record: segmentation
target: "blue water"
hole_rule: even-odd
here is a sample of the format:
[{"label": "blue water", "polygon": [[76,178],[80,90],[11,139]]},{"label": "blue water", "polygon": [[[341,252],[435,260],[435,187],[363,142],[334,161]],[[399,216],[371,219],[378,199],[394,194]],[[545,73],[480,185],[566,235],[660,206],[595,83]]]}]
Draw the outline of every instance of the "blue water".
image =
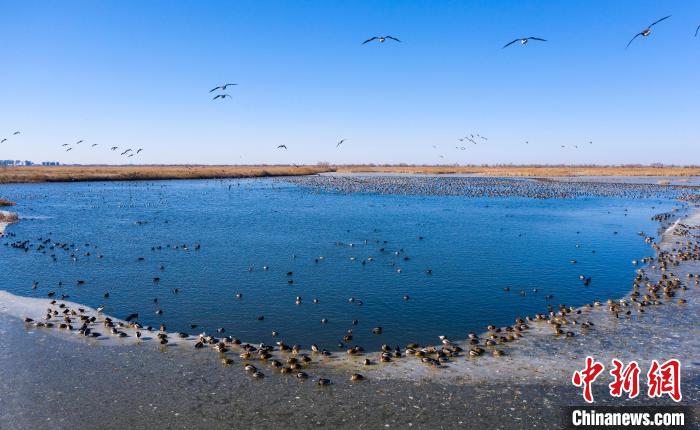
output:
[{"label": "blue water", "polygon": [[[373,350],[383,343],[436,342],[438,334],[460,339],[471,331],[483,331],[488,324],[506,325],[517,317],[547,311],[546,304],[578,304],[622,296],[630,290],[635,268],[630,261],[653,253],[637,232],[657,233],[658,224],[650,217],[679,205],[667,197],[636,199],[597,197],[570,199],[488,198],[323,193],[311,191],[276,179],[229,181],[184,181],[1,185],[0,194],[18,202],[16,209],[25,219],[7,230],[17,236],[2,239],[3,244],[28,239],[34,248],[28,252],[0,245],[0,288],[24,296],[45,297],[50,290],[91,306],[106,305],[106,313],[122,317],[136,311],[142,324],[166,324],[168,331],[212,332],[220,327],[245,341],[271,343],[277,340],[308,346],[311,342],[334,351],[348,329],[354,329],[353,343]],[[79,249],[36,251],[41,238],[75,246]],[[584,286],[578,275],[592,276],[591,286]],[[381,336],[370,333],[377,326],[384,328]],[[296,296],[302,297],[302,305],[295,305]]]}]

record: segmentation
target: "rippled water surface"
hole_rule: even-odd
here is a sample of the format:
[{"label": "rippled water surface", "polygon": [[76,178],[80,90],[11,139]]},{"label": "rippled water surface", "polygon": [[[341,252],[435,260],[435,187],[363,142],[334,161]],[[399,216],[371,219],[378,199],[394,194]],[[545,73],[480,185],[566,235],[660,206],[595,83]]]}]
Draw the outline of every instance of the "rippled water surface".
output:
[{"label": "rippled water surface", "polygon": [[[656,235],[658,226],[651,216],[680,205],[662,188],[637,199],[626,196],[585,196],[585,190],[575,198],[540,199],[513,197],[430,196],[328,192],[275,179],[233,181],[183,181],[9,185],[0,185],[0,194],[18,202],[16,209],[25,219],[7,230],[16,236],[3,238],[0,250],[0,288],[24,296],[45,297],[49,291],[92,306],[106,305],[105,312],[122,318],[136,311],[142,324],[166,324],[169,331],[211,332],[223,326],[225,333],[253,342],[315,343],[334,351],[348,329],[354,329],[354,339],[350,343],[373,349],[384,343],[435,342],[437,334],[463,339],[469,331],[483,331],[488,324],[505,325],[518,316],[547,311],[547,305],[580,304],[628,293],[635,268],[630,261],[653,253],[638,232]],[[28,251],[11,247],[9,243],[29,240]],[[68,251],[51,245],[57,242],[72,245]],[[592,277],[589,287],[584,285],[579,276]],[[381,336],[370,333],[374,327],[383,327]]]}]

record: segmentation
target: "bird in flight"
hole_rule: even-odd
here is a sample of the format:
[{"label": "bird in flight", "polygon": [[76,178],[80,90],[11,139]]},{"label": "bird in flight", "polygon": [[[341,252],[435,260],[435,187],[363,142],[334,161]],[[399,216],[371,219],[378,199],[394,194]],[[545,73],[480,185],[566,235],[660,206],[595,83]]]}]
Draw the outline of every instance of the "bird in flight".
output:
[{"label": "bird in flight", "polygon": [[125,150],[125,151],[120,154],[123,155],[124,155],[131,151],[132,151],[132,149],[129,149]]},{"label": "bird in flight", "polygon": [[113,152],[114,151],[119,148],[117,147],[119,146],[115,146],[110,148]]},{"label": "bird in flight", "polygon": [[69,146],[67,145],[69,144],[65,143],[61,145],[62,147]]},{"label": "bird in flight", "polygon": [[700,30],[700,25],[698,25],[697,29],[696,27],[695,37],[697,37],[698,33]]},{"label": "bird in flight", "polygon": [[521,45],[523,45],[527,44],[529,40],[533,40],[546,42],[547,40],[541,38],[535,37],[528,37],[524,38],[519,38],[512,41],[503,46],[503,48],[505,48],[519,41]]},{"label": "bird in flight", "polygon": [[66,152],[70,151],[74,148],[70,147],[66,149]]},{"label": "bird in flight", "polygon": [[76,142],[76,144],[80,144],[80,143],[84,142],[84,140],[80,140]]},{"label": "bird in flight", "polygon": [[142,151],[144,150],[141,148],[139,148],[136,152],[137,154],[141,152]]},{"label": "bird in flight", "polygon": [[20,135],[21,134],[20,131],[16,131],[12,134],[15,135]]},{"label": "bird in flight", "polygon": [[7,141],[7,138],[3,138],[0,142],[1,143],[5,143],[3,142]]},{"label": "bird in flight", "polygon": [[626,50],[634,40],[639,36],[648,37],[651,33],[651,27],[664,20],[670,17],[671,15],[662,18],[654,22],[647,27],[647,28],[640,32],[635,35],[628,43],[626,47]]},{"label": "bird in flight", "polygon": [[212,100],[217,100],[215,99],[221,98],[222,100],[226,98],[227,97],[231,98],[233,97],[228,94],[219,94],[215,96],[214,96]]},{"label": "bird in flight", "polygon": [[342,139],[337,143],[336,147],[338,147],[345,142],[346,139]]},{"label": "bird in flight", "polygon": [[380,43],[385,43],[386,39],[390,39],[398,42],[402,42],[400,40],[392,36],[386,35],[388,36],[375,36],[366,40],[361,44],[365,44],[372,41],[376,40]]},{"label": "bird in flight", "polygon": [[94,147],[99,145],[96,143],[92,144],[91,147]]},{"label": "bird in flight", "polygon": [[135,155],[133,154],[129,154],[128,157],[132,157]]},{"label": "bird in flight", "polygon": [[277,149],[284,148],[285,150],[289,149],[285,146],[287,145],[281,144],[283,145],[279,145],[278,144]]},{"label": "bird in flight", "polygon": [[221,85],[214,88],[209,91],[210,93],[220,89],[221,90],[225,91],[226,90],[228,86],[234,86],[239,84],[233,83],[226,83],[228,84]]}]

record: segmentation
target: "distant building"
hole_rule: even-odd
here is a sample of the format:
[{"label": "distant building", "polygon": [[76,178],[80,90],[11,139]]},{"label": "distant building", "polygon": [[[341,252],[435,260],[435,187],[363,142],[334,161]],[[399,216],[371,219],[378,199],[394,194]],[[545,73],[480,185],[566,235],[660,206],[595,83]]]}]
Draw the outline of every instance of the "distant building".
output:
[{"label": "distant building", "polygon": [[[31,166],[36,164],[33,161],[27,160],[0,160],[0,166],[6,167],[9,166]],[[40,163],[43,166],[59,166],[61,163],[54,161],[45,161]]]}]

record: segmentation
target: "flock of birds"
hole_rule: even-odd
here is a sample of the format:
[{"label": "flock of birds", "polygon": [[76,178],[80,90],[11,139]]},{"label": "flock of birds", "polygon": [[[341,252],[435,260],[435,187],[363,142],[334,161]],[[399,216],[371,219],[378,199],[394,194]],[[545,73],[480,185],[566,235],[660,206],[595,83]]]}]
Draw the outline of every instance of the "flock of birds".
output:
[{"label": "flock of birds", "polygon": [[[230,94],[226,92],[229,87],[237,86],[237,83],[225,83],[212,88],[209,92],[210,94],[215,93],[212,100],[222,100],[233,98]],[[643,30],[635,34],[625,47],[627,48],[639,37],[647,37],[651,35],[652,31],[652,27],[671,17],[671,15],[667,15],[653,22]],[[528,44],[530,41],[547,42],[547,39],[533,36],[515,38],[503,46],[504,49],[518,43],[523,46]],[[400,43],[402,41],[396,37],[389,35],[371,37],[362,42],[363,45],[373,42],[383,44],[389,40]],[[133,157],[144,149],[139,149],[134,152],[131,148],[126,148],[120,155],[128,158]],[[457,139],[461,142],[467,141],[476,145],[474,134],[467,136]],[[66,147],[65,152],[72,151],[74,147],[64,143],[61,147]],[[287,144],[280,144],[275,148],[280,149],[288,150]],[[336,144],[336,148],[340,148],[347,139],[342,139]],[[700,25],[697,26],[694,36],[697,37],[700,30]],[[466,150],[466,146],[457,146],[456,149],[461,150]],[[110,150],[115,151],[120,147],[114,146]],[[9,139],[3,138],[0,143],[4,143]],[[78,145],[84,141],[80,140],[74,144]],[[21,132],[17,131],[13,135],[17,135]],[[578,145],[574,145],[574,149],[578,149]],[[91,147],[99,146],[96,144],[92,144]],[[562,149],[567,147],[565,145],[561,145]],[[529,145],[529,140],[524,143]],[[444,154],[439,156],[444,159]],[[477,138],[482,137],[477,134]],[[588,144],[593,144],[589,140]]]},{"label": "flock of birds", "polygon": [[[10,139],[8,138],[4,138],[0,139],[0,144],[7,142]],[[21,134],[21,132],[19,131],[14,131],[11,136],[17,136]]]},{"label": "flock of birds", "polygon": [[[571,338],[594,330],[599,321],[589,313],[592,309],[607,310],[607,314],[616,319],[629,319],[672,300],[681,306],[687,301],[677,295],[694,282],[696,288],[700,283],[700,275],[689,274],[687,283],[670,271],[683,261],[700,261],[700,245],[692,232],[700,227],[678,223],[673,234],[686,242],[679,241],[672,251],[662,251],[653,238],[639,233],[659,254],[656,258],[649,257],[644,260],[653,269],[662,270],[659,280],[653,280],[644,269],[639,269],[633,283],[633,291],[628,298],[619,300],[593,301],[580,308],[564,305],[547,305],[547,312],[516,318],[513,324],[502,326],[488,325],[484,334],[469,332],[465,341],[454,341],[445,336],[438,336],[435,344],[409,343],[402,347],[383,344],[378,352],[372,354],[353,342],[353,329],[348,330],[339,346],[349,359],[349,366],[357,369],[350,376],[350,381],[357,382],[367,379],[358,368],[368,369],[379,364],[414,359],[431,368],[443,369],[460,358],[476,359],[487,354],[496,357],[504,357],[506,345],[524,337],[535,325],[558,338]],[[233,353],[239,357],[242,368],[254,379],[265,378],[265,367],[278,374],[292,376],[301,380],[309,379],[311,371],[318,370],[317,364],[330,360],[337,355],[312,343],[308,348],[278,340],[273,345],[244,343],[237,337],[225,334],[225,328],[219,328],[216,335],[207,334],[191,335],[185,332],[170,333],[163,322],[154,326],[139,323],[139,313],[131,313],[122,320],[103,315],[107,307],[100,306],[93,310],[66,302],[67,295],[57,296],[53,290],[47,294],[51,302],[42,317],[24,317],[28,326],[40,328],[55,328],[91,338],[130,338],[137,342],[155,341],[162,346],[182,344],[197,349],[214,351],[224,367],[234,365]],[[63,250],[76,259],[79,250],[87,256],[97,247],[86,242],[85,247],[55,241],[50,238],[39,238],[36,243],[21,241],[4,244],[28,252],[32,250],[47,254]],[[332,385],[332,380],[320,376],[315,382],[320,386]],[[371,330],[374,335],[382,335],[382,327],[376,327]],[[671,215],[663,214],[656,217],[660,221],[667,221]],[[174,249],[186,249],[188,245],[168,245]],[[582,277],[585,286],[590,283],[590,278]],[[77,279],[77,285],[85,285],[85,281]],[[191,249],[198,250],[200,245],[195,244]],[[40,286],[35,282],[31,288],[36,289]],[[301,297],[297,297],[296,304],[301,304]],[[163,315],[160,307],[155,314]],[[161,278],[155,277],[152,282],[158,282]],[[235,298],[243,299],[239,292]],[[280,334],[273,332],[275,338]]]},{"label": "flock of birds", "polygon": [[[504,49],[517,43],[521,45],[526,45],[531,41],[547,42],[547,39],[533,36],[527,37],[519,37],[505,44],[502,48]],[[651,34],[653,26],[671,17],[671,14],[655,21],[643,30],[636,34],[628,43],[626,47],[627,49],[638,36],[647,37]],[[374,36],[369,38],[362,42],[362,45],[374,42],[382,44],[389,40],[401,43],[401,40],[396,37],[388,35],[382,36]],[[461,143],[467,141],[475,145],[477,144],[475,138],[487,139],[477,134],[472,134],[458,139]],[[238,84],[232,83],[216,86],[208,92],[212,93],[218,91],[226,91],[227,87]],[[212,100],[231,98],[229,94],[223,92],[214,96]],[[287,150],[289,149],[286,144],[280,144],[275,148]],[[336,145],[337,149],[344,143],[346,139],[342,139]],[[700,31],[700,25],[695,29],[695,38]],[[466,150],[466,146],[457,146],[456,149],[461,150]],[[579,145],[573,145],[574,149],[579,149]],[[560,145],[563,150],[567,145]],[[440,158],[445,158],[445,155],[440,155]],[[592,140],[587,143],[592,145]],[[525,144],[529,144],[529,141],[525,141]],[[433,145],[434,150],[438,147]]]},{"label": "flock of birds", "polygon": [[[65,152],[69,152],[76,148],[81,144],[85,143],[85,139],[79,139],[74,144],[64,143],[60,145]],[[122,156],[129,158],[139,154],[145,149],[139,148],[135,150],[131,148],[128,148],[119,154]],[[89,145],[89,148],[95,148],[100,145],[97,143],[93,143]],[[12,136],[16,136],[21,135],[21,131],[16,131],[12,133]],[[117,151],[119,148],[119,146],[114,146],[109,149],[112,151]],[[8,141],[8,137],[0,139],[0,143],[4,143]]]},{"label": "flock of birds", "polygon": [[[133,157],[143,151],[143,148],[140,148],[135,151],[131,148],[128,148],[119,154],[122,156],[124,156],[127,158]],[[82,139],[75,142],[73,146],[67,143],[62,144],[61,147],[64,148],[66,152],[72,151],[76,147],[80,145],[81,143],[85,143],[85,140]],[[118,150],[120,146],[113,146],[109,149],[114,152]],[[90,144],[90,148],[94,148],[100,145],[96,143]]]}]

